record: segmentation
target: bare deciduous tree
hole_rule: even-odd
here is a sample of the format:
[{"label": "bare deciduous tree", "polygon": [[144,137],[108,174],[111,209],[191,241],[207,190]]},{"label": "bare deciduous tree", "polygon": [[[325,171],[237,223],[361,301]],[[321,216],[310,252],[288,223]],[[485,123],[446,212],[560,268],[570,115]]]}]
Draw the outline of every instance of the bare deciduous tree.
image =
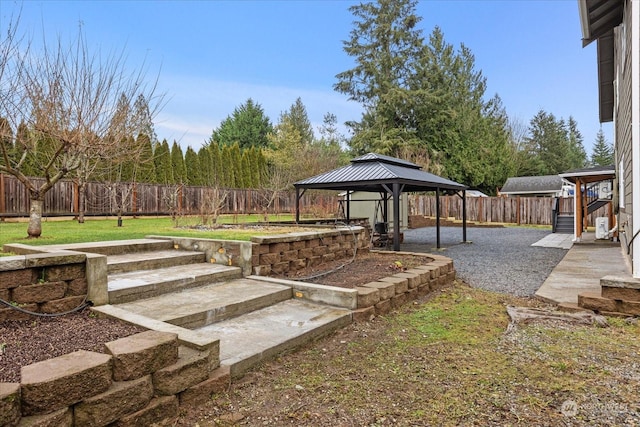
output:
[{"label": "bare deciduous tree", "polygon": [[[28,237],[38,237],[42,234],[41,220],[45,195],[59,180],[78,170],[86,162],[98,162],[126,154],[127,146],[120,143],[132,134],[129,118],[116,114],[119,102],[125,101],[131,107],[141,93],[146,99],[158,101],[161,97],[154,97],[155,85],[146,85],[144,67],[131,73],[127,72],[126,59],[123,53],[105,56],[91,52],[81,29],[76,40],[66,45],[59,39],[52,45],[44,44],[41,52],[35,53],[33,47],[26,49],[16,36],[17,19],[10,32],[0,38],[0,117],[4,117],[14,130],[23,122],[28,130],[25,137],[8,142],[2,137],[0,148],[3,160],[0,164],[0,172],[15,176],[26,187],[31,203]],[[27,164],[33,165],[29,175],[24,172]],[[11,154],[19,151],[20,157]]]}]

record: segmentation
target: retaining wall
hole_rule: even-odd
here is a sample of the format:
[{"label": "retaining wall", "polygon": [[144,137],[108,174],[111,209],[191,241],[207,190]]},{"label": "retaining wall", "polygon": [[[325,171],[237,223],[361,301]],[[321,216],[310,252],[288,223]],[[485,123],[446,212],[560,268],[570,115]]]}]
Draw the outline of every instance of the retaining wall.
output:
[{"label": "retaining wall", "polygon": [[370,233],[367,227],[357,226],[353,227],[283,234],[266,236],[252,237],[251,242],[255,244],[253,249],[252,264],[253,274],[262,276],[266,276],[272,273],[279,274],[295,271],[311,266],[315,266],[335,260],[352,257],[355,250],[368,251],[370,244]]},{"label": "retaining wall", "polygon": [[[0,257],[0,299],[8,302],[25,310],[38,313],[54,313],[65,312],[81,305],[85,300],[88,290],[86,267],[87,255],[78,253],[50,253],[48,254],[34,254]],[[9,320],[28,320],[32,316],[1,304],[0,309],[0,321]]]},{"label": "retaining wall", "polygon": [[173,425],[180,405],[201,403],[207,400],[212,394],[226,390],[230,383],[229,369],[219,368],[219,359],[208,351],[199,351],[178,345],[177,334],[153,331],[147,331],[104,344],[106,353],[79,351],[22,367],[22,383],[0,383],[0,426],[30,425],[47,426],[79,426],[86,427],[111,425],[120,426]]}]

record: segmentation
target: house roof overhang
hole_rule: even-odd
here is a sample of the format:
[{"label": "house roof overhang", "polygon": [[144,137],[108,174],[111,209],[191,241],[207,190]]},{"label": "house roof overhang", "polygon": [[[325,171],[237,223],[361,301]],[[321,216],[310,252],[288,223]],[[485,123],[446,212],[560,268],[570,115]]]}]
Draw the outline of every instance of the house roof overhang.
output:
[{"label": "house roof overhang", "polygon": [[615,78],[614,55],[614,30],[622,21],[624,4],[623,0],[578,0],[582,34],[583,47],[597,39],[598,86],[599,100],[599,122],[608,122],[613,120],[614,96],[613,82]]},{"label": "house roof overhang", "polygon": [[560,174],[561,177],[575,184],[578,179],[583,183],[587,183],[610,180],[616,177],[614,165],[609,165],[607,166],[601,166],[571,170]]}]

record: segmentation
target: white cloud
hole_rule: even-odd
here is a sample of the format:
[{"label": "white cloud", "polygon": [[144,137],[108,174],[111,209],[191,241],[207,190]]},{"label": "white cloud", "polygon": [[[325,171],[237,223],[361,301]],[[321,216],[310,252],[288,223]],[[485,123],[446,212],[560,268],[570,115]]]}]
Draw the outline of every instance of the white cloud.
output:
[{"label": "white cloud", "polygon": [[346,97],[335,92],[330,88],[324,90],[284,87],[224,81],[188,76],[172,76],[167,78],[161,78],[158,90],[167,94],[167,104],[155,119],[156,131],[160,140],[165,138],[171,142],[175,139],[185,148],[190,145],[197,150],[210,136],[213,129],[219,126],[220,122],[232,113],[234,109],[244,103],[249,98],[260,104],[274,125],[282,112],[288,109],[299,96],[306,107],[309,118],[315,130],[322,124],[325,113],[330,112],[336,115],[340,123],[360,118],[361,110],[358,104],[347,101]]}]

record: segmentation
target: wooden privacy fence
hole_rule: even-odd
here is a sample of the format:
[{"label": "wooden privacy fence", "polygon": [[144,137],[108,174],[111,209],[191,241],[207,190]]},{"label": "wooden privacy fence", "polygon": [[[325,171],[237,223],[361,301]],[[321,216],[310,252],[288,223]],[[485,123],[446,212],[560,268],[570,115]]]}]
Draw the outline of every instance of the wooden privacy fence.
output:
[{"label": "wooden privacy fence", "polygon": [[[85,203],[85,216],[103,216],[116,214],[121,208],[124,215],[196,215],[207,214],[215,210],[220,213],[253,214],[295,212],[295,192],[277,192],[274,197],[273,191],[250,189],[220,189],[196,186],[131,183],[112,183],[90,182],[84,187]],[[80,189],[74,180],[61,180],[44,197],[44,216],[75,216],[79,213],[80,199]],[[0,174],[0,218],[29,216],[29,195],[23,184],[11,176]],[[316,192],[306,192],[300,200],[301,213],[319,216],[334,215],[338,210],[338,198],[334,193]],[[37,185],[43,183],[44,179],[35,179]],[[269,199],[273,199],[272,203],[267,206]]]},{"label": "wooden privacy fence", "polygon": [[[481,222],[507,223],[539,225],[551,225],[554,198],[548,197],[467,197],[466,202],[467,220]],[[410,194],[409,199],[409,215],[436,216],[436,196]],[[440,196],[440,214],[442,218],[451,217],[462,221],[462,200],[458,195]],[[573,214],[574,208],[574,197],[560,198],[559,210],[560,214]],[[606,205],[588,215],[588,226],[595,225],[595,218],[607,215]]]},{"label": "wooden privacy fence", "polygon": [[[278,192],[269,207],[265,208],[267,200],[273,196],[273,192],[253,189],[218,189],[209,187],[174,185],[90,182],[84,187],[85,203],[85,216],[104,216],[116,214],[121,207],[124,215],[198,215],[207,214],[217,209],[219,213],[249,214],[266,212],[270,214],[295,212],[295,192]],[[468,221],[526,224],[551,225],[553,198],[543,197],[467,197],[467,217]],[[79,212],[80,191],[75,180],[61,180],[45,195],[44,212],[45,216],[76,216]],[[11,176],[0,174],[0,218],[11,217],[25,217],[29,215],[29,196],[23,184]],[[338,213],[339,198],[335,192],[323,191],[307,191],[302,197],[300,203],[301,213],[317,217],[331,217]],[[435,216],[435,195],[408,194],[409,215]],[[440,216],[462,219],[462,200],[458,195],[440,196]],[[562,198],[560,202],[560,213],[573,213],[573,198]],[[587,225],[595,225],[595,217],[607,215],[606,206],[589,215]],[[39,184],[45,180],[34,180]]]}]

